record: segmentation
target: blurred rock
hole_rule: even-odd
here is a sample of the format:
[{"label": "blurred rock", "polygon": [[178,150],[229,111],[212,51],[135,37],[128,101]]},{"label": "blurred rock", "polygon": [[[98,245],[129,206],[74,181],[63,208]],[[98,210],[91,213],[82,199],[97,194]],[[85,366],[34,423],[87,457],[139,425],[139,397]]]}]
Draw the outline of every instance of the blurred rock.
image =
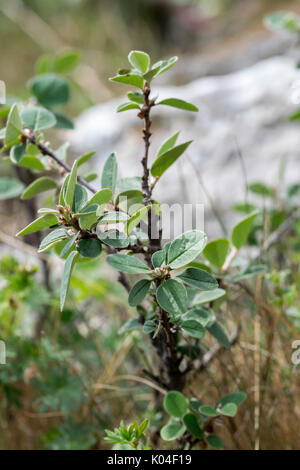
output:
[{"label": "blurred rock", "polygon": [[[246,169],[248,182],[259,180],[277,185],[280,165],[284,158],[287,163],[285,175],[286,182],[295,182],[299,180],[298,164],[300,144],[300,124],[288,122],[288,115],[297,109],[296,105],[291,103],[292,86],[299,86],[300,72],[295,67],[294,59],[286,57],[273,57],[258,63],[250,67],[227,75],[201,78],[181,87],[159,87],[153,90],[154,97],[159,91],[159,98],[174,96],[191,102],[199,106],[199,113],[191,113],[164,106],[153,109],[153,135],[150,156],[152,161],[163,140],[181,129],[179,142],[195,139],[188,151],[161,179],[155,190],[154,197],[161,202],[173,203],[179,200],[188,203],[205,203],[205,228],[210,234],[221,235],[220,229],[213,216],[201,183],[197,177],[189,159],[196,165],[206,188],[218,209],[227,220],[232,218],[232,213],[227,210],[235,203],[243,201],[245,184],[241,160],[237,151],[237,143]],[[143,154],[143,144],[141,138],[142,123],[133,110],[116,115],[116,108],[124,99],[109,102],[92,108],[82,114],[76,121],[76,129],[68,135],[76,155],[91,150],[98,150],[93,162],[93,167],[100,175],[104,159],[113,151],[117,152],[121,177],[131,176],[142,173],[140,161]]]}]

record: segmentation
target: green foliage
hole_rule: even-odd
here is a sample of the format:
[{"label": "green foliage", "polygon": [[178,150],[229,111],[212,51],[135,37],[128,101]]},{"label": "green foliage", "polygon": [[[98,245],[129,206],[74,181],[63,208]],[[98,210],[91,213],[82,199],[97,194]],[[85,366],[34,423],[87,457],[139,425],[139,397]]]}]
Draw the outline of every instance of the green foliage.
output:
[{"label": "green foliage", "polygon": [[30,87],[31,91],[41,105],[51,108],[64,104],[69,100],[70,96],[70,92],[68,83],[66,79],[53,73],[48,73],[34,77],[30,82]]},{"label": "green foliage", "polygon": [[128,444],[132,449],[137,450],[150,450],[149,443],[145,436],[145,432],[148,426],[148,420],[144,420],[140,425],[136,422],[126,427],[122,420],[119,427],[120,428],[115,428],[114,431],[106,430],[105,431],[107,435],[104,439],[108,442],[112,444]]},{"label": "green foliage", "polygon": [[184,416],[187,410],[187,402],[185,398],[180,392],[172,391],[170,392],[169,392],[165,395],[163,404],[165,409],[169,415],[174,416],[172,417],[180,418]]},{"label": "green foliage", "polygon": [[1,177],[0,180],[0,200],[8,199],[13,198],[19,196],[22,192],[24,188],[24,184],[18,180],[13,178],[9,178]]},{"label": "green foliage", "polygon": [[103,170],[101,182],[102,188],[106,188],[111,189],[112,193],[116,192],[115,191],[117,179],[118,168],[117,163],[117,159],[115,153],[112,153],[108,158],[105,163]]},{"label": "green foliage", "polygon": [[246,241],[250,232],[253,223],[258,213],[256,212],[255,212],[244,219],[235,226],[232,230],[231,237],[232,243],[235,247],[238,250],[242,248]]},{"label": "green foliage", "polygon": [[224,263],[228,253],[229,247],[229,242],[227,239],[221,238],[220,239],[214,240],[208,243],[205,247],[203,251],[203,255],[212,265],[217,267],[217,268],[221,269]]},{"label": "green foliage", "polygon": [[57,183],[53,179],[46,177],[41,177],[32,182],[22,194],[21,199],[26,200],[24,199],[29,199],[33,197],[42,192],[57,188]]}]

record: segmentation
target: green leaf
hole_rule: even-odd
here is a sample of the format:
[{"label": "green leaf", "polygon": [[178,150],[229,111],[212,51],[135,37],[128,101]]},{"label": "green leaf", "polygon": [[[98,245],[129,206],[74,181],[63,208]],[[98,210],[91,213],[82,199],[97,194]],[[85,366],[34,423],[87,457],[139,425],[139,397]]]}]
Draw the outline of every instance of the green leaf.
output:
[{"label": "green leaf", "polygon": [[183,421],[187,429],[193,436],[197,438],[202,439],[203,435],[203,431],[200,429],[196,416],[192,413],[188,413],[183,417]]},{"label": "green leaf", "polygon": [[19,144],[12,146],[10,152],[10,160],[15,164],[19,164],[20,160],[21,161],[25,154],[26,150],[26,143],[19,143]]},{"label": "green leaf", "polygon": [[102,250],[102,246],[101,242],[97,239],[89,238],[81,238],[77,245],[77,249],[81,256],[89,258],[93,258],[99,256]]},{"label": "green leaf", "polygon": [[160,268],[165,265],[166,265],[166,254],[164,250],[160,250],[152,254],[152,263],[154,268]]},{"label": "green leaf", "polygon": [[222,289],[218,288],[217,289],[207,292],[202,292],[196,295],[193,301],[193,305],[199,304],[203,304],[214,301],[215,300],[222,297],[226,294],[226,291]]},{"label": "green leaf", "polygon": [[22,195],[21,199],[25,200],[33,197],[40,193],[53,189],[57,188],[57,184],[53,179],[46,177],[41,177],[32,182],[25,190]]},{"label": "green leaf", "polygon": [[250,203],[243,203],[239,204],[235,204],[233,205],[233,209],[238,212],[240,212],[248,214],[256,210],[256,206]]},{"label": "green leaf", "polygon": [[102,174],[101,184],[102,188],[106,188],[110,189],[114,193],[115,191],[117,179],[118,168],[116,154],[112,153],[105,162]]},{"label": "green leaf", "polygon": [[59,255],[62,259],[63,258],[66,256],[68,256],[70,251],[73,251],[74,245],[75,247],[75,242],[78,236],[78,233],[75,233],[65,245],[62,249]]},{"label": "green leaf", "polygon": [[39,107],[35,107],[31,106],[33,107],[28,107],[24,109],[21,113],[21,118],[23,122],[23,127],[36,131],[34,132],[54,127],[56,124],[56,120],[55,115],[51,112],[43,108]]},{"label": "green leaf", "polygon": [[195,320],[201,324],[204,328],[208,326],[213,324],[216,320],[216,318],[213,310],[208,308],[196,305],[189,310],[183,315],[182,320],[186,321],[187,320]]},{"label": "green leaf", "polygon": [[141,261],[139,259],[129,255],[113,254],[114,255],[109,255],[107,260],[109,265],[121,272],[129,273],[130,274],[149,273],[151,272],[149,268]]},{"label": "green leaf", "polygon": [[267,266],[265,265],[251,265],[253,266],[249,266],[246,270],[241,273],[237,274],[236,275],[232,277],[232,281],[236,282],[241,280],[243,279],[247,279],[258,275],[267,272]]},{"label": "green leaf", "polygon": [[158,152],[157,157],[159,157],[160,156],[174,147],[177,141],[180,131],[178,131],[164,142],[160,148]]},{"label": "green leaf", "polygon": [[129,110],[136,109],[140,110],[140,108],[137,104],[130,102],[126,102],[128,103],[124,103],[118,106],[117,110],[118,114],[119,112],[123,112]]},{"label": "green leaf", "polygon": [[56,216],[52,214],[47,214],[40,217],[31,223],[19,232],[18,231],[17,236],[21,236],[30,234],[43,229],[49,227],[58,223],[58,220]]},{"label": "green leaf", "polygon": [[245,392],[237,391],[239,392],[234,392],[226,395],[221,398],[218,402],[216,406],[218,407],[220,406],[224,406],[229,403],[233,403],[237,406],[244,402],[247,397],[247,395]]},{"label": "green leaf", "polygon": [[73,200],[74,198],[75,188],[77,180],[77,173],[78,163],[76,159],[73,164],[68,182],[67,186],[66,187],[66,191],[64,199],[65,199],[65,203],[69,206],[72,207]]},{"label": "green leaf", "polygon": [[65,195],[66,189],[70,176],[70,174],[68,174],[65,178],[65,179],[61,187],[60,193],[59,196],[59,204],[63,206],[65,205]]},{"label": "green leaf", "polygon": [[228,349],[231,347],[230,342],[226,334],[223,329],[218,323],[215,323],[211,326],[207,327],[207,329],[212,336],[214,336],[221,345]]},{"label": "green leaf", "polygon": [[103,205],[107,205],[108,204],[111,199],[112,201],[113,195],[111,189],[102,189],[92,196],[92,198],[88,201],[88,205],[93,204]]},{"label": "green leaf", "polygon": [[175,315],[175,318],[182,315],[186,311],[187,307],[187,293],[185,287],[177,281],[173,279],[168,279],[159,286],[156,293],[158,304],[159,302],[160,307],[169,313]]},{"label": "green leaf", "polygon": [[158,105],[165,105],[181,109],[185,110],[190,111],[198,112],[199,110],[196,106],[183,100],[175,98],[168,98],[156,103]]},{"label": "green leaf", "polygon": [[122,178],[118,180],[117,185],[118,189],[121,191],[136,190],[141,191],[141,177],[129,177],[127,178]]},{"label": "green leaf", "polygon": [[131,72],[127,74],[121,74],[114,77],[110,79],[111,81],[118,82],[143,89],[144,81],[142,77],[139,75]]},{"label": "green leaf", "polygon": [[157,71],[155,75],[155,77],[165,72],[175,65],[176,61],[177,63],[178,58],[176,55],[168,60],[162,60],[152,66],[152,69],[157,69]]},{"label": "green leaf", "polygon": [[81,53],[77,51],[73,50],[69,50],[71,51],[66,51],[60,54],[55,60],[54,65],[56,72],[64,74],[65,73],[67,73],[71,71],[77,66],[81,59]]},{"label": "green leaf", "polygon": [[22,132],[22,122],[18,109],[17,104],[14,104],[11,108],[10,112],[9,113],[7,122],[6,127],[5,139],[4,140],[5,146],[10,146],[14,144],[15,144]]},{"label": "green leaf", "polygon": [[129,243],[129,239],[125,233],[117,231],[118,230],[109,230],[99,234],[98,236],[101,241],[107,245],[118,248],[124,248],[128,247]]},{"label": "green leaf", "polygon": [[143,326],[143,331],[145,334],[149,334],[155,331],[156,329],[156,324],[154,320],[146,320]]},{"label": "green leaf", "polygon": [[76,213],[82,210],[87,204],[88,198],[88,194],[86,188],[79,184],[76,184],[74,194],[72,206],[72,212]]},{"label": "green leaf", "polygon": [[179,268],[189,263],[195,259],[199,255],[203,249],[206,243],[207,238],[203,231],[193,230],[184,233],[171,242],[168,250],[167,261],[171,268],[174,269]]},{"label": "green leaf", "polygon": [[299,33],[300,29],[299,24],[299,16],[294,13],[287,11],[277,11],[268,15],[264,18],[264,22],[267,28],[271,30],[276,32],[281,31],[287,31],[293,33]]},{"label": "green leaf", "polygon": [[165,409],[169,415],[174,417],[179,418],[183,417],[186,413],[188,408],[187,403],[187,401],[183,394],[177,391],[170,391],[165,395],[163,403]]},{"label": "green leaf", "polygon": [[67,234],[65,229],[61,228],[59,228],[51,232],[45,237],[43,239],[40,244],[38,252],[40,253],[43,252],[47,251],[51,248],[57,243],[64,239],[68,238],[68,234]]},{"label": "green leaf", "polygon": [[38,158],[26,155],[25,154],[21,160],[20,160],[18,164],[19,166],[31,169],[38,170],[42,171],[46,169],[42,162],[41,162]]},{"label": "green leaf", "polygon": [[84,178],[86,182],[91,182],[97,179],[98,176],[97,173],[90,173],[86,175],[84,175]]},{"label": "green leaf", "polygon": [[95,155],[96,151],[92,151],[85,154],[84,154],[77,159],[78,164],[78,168],[86,162]]},{"label": "green leaf", "polygon": [[70,92],[68,82],[64,78],[52,73],[35,76],[30,82],[30,87],[32,92],[39,102],[46,107],[53,107],[64,104],[69,100],[70,96]]},{"label": "green leaf", "polygon": [[256,182],[248,185],[248,188],[252,193],[257,194],[264,196],[271,197],[273,196],[273,192],[272,188],[270,188],[263,183],[257,182]]},{"label": "green leaf", "polygon": [[138,104],[144,104],[144,95],[142,93],[138,92],[129,92],[127,95],[129,100],[134,102]]},{"label": "green leaf", "polygon": [[149,205],[144,207],[143,207],[133,214],[130,218],[126,223],[125,228],[125,232],[126,232],[128,236],[132,231],[144,218],[149,210],[151,206]]},{"label": "green leaf", "polygon": [[131,51],[128,56],[128,59],[131,65],[142,73],[146,73],[148,70],[150,63],[150,58],[148,54],[144,52],[134,50],[136,51]]},{"label": "green leaf", "polygon": [[97,210],[99,206],[96,204],[91,204],[81,210],[82,211],[75,215],[80,218],[79,219],[79,223],[81,229],[91,230],[92,227],[97,224],[98,221]]},{"label": "green leaf", "polygon": [[221,439],[216,435],[212,434],[211,434],[205,438],[208,444],[212,447],[216,449],[221,449],[223,448],[223,444]]},{"label": "green leaf", "polygon": [[193,141],[189,141],[172,148],[159,156],[154,162],[151,168],[151,172],[152,176],[157,177],[155,176],[160,176],[179,158],[185,151],[191,143]]},{"label": "green leaf", "polygon": [[205,416],[211,417],[215,417],[219,415],[218,414],[215,409],[207,405],[203,405],[199,407],[199,412]]},{"label": "green leaf", "polygon": [[289,116],[289,121],[291,121],[291,122],[300,120],[300,111],[299,109],[293,113]]},{"label": "green leaf", "polygon": [[229,242],[228,240],[224,238],[220,238],[212,241],[208,243],[207,244],[204,249],[202,254],[210,263],[220,269],[221,269],[226,259],[228,253],[229,247]]},{"label": "green leaf", "polygon": [[55,214],[59,215],[59,211],[57,209],[49,208],[42,208],[38,209],[38,214]]},{"label": "green leaf", "polygon": [[111,211],[104,214],[99,221],[99,224],[103,224],[107,225],[120,223],[125,222],[128,220],[128,216],[125,212],[117,211]]},{"label": "green leaf", "polygon": [[119,329],[118,334],[120,335],[128,331],[129,331],[142,328],[142,325],[137,318],[131,318]]},{"label": "green leaf", "polygon": [[61,129],[65,129],[72,130],[75,128],[73,121],[67,116],[61,113],[56,112],[52,114],[54,114],[56,121],[55,128]]},{"label": "green leaf", "polygon": [[130,291],[128,301],[129,301],[129,305],[133,307],[136,306],[142,302],[146,295],[149,290],[151,284],[151,280],[143,279],[142,279],[135,284]]},{"label": "green leaf", "polygon": [[143,195],[141,190],[135,190],[129,190],[121,192],[117,197],[115,202],[116,206],[127,212],[131,214],[135,212],[142,207],[143,207]]},{"label": "green leaf", "polygon": [[222,407],[217,410],[219,414],[231,417],[233,417],[236,415],[237,411],[237,405],[233,403],[227,403]]},{"label": "green leaf", "polygon": [[40,55],[35,65],[35,71],[37,74],[41,74],[51,72],[52,68],[52,57],[46,54]]},{"label": "green leaf", "polygon": [[24,184],[18,180],[13,178],[0,177],[0,200],[4,200],[13,198],[19,196],[22,192],[24,188]]},{"label": "green leaf", "polygon": [[162,427],[160,434],[162,439],[166,441],[169,441],[177,439],[183,435],[186,429],[185,425],[182,425],[181,422],[172,421]]},{"label": "green leaf", "polygon": [[68,293],[70,282],[72,271],[74,267],[76,260],[79,255],[77,251],[72,251],[69,255],[65,263],[62,280],[61,286],[60,297],[60,308],[62,312],[63,310],[65,305],[66,299]]},{"label": "green leaf", "polygon": [[215,278],[205,271],[201,269],[195,268],[187,268],[183,273],[177,276],[179,278],[185,283],[191,286],[205,291],[209,290],[213,290],[218,287],[218,283]]},{"label": "green leaf", "polygon": [[235,225],[232,231],[231,236],[232,244],[239,250],[245,243],[246,242],[252,227],[254,220],[258,214],[258,212],[254,212],[256,213],[251,214]]},{"label": "green leaf", "polygon": [[195,320],[184,320],[181,324],[182,331],[191,337],[200,339],[204,336],[205,332],[205,330],[201,323]]}]

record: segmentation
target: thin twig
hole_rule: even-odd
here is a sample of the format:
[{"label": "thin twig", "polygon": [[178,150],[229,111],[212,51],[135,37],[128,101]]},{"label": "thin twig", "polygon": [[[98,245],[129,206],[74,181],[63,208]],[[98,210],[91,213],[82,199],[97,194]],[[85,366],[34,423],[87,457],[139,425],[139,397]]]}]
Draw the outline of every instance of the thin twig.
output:
[{"label": "thin twig", "polygon": [[[68,173],[72,172],[71,171],[71,167],[60,159],[54,152],[51,148],[50,148],[42,141],[37,141],[35,136],[32,132],[24,131],[23,130],[23,135],[27,138],[29,142],[35,145],[36,145],[43,155],[47,156],[51,158],[61,167]],[[78,181],[90,191],[94,194],[98,191],[90,185],[85,179],[80,176],[77,177]]]}]

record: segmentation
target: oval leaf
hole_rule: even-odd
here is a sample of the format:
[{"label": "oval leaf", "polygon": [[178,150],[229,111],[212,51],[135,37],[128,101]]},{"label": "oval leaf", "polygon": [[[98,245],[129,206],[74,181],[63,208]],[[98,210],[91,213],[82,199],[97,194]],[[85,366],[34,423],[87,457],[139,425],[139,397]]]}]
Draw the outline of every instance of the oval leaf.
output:
[{"label": "oval leaf", "polygon": [[69,100],[70,94],[68,82],[64,78],[52,73],[47,74],[43,74],[39,75],[32,79],[30,83],[31,91],[41,104],[47,107],[57,106],[65,103]]},{"label": "oval leaf", "polygon": [[189,111],[191,111],[196,112],[200,110],[194,105],[183,100],[175,98],[169,98],[156,103],[158,105],[165,105]]},{"label": "oval leaf", "polygon": [[186,429],[185,425],[182,425],[181,422],[172,421],[166,425],[162,428],[160,433],[163,440],[168,441],[174,440],[179,438],[179,437],[183,435]]},{"label": "oval leaf", "polygon": [[186,311],[187,307],[187,293],[185,287],[177,281],[173,279],[169,279],[158,287],[156,295],[157,296],[157,300],[161,308],[171,314],[174,314],[176,318],[181,315]]},{"label": "oval leaf", "polygon": [[177,391],[170,391],[165,395],[163,403],[164,407],[168,414],[177,418],[181,418],[182,417],[186,414],[187,410],[187,401],[183,394]]},{"label": "oval leaf", "polygon": [[152,281],[143,279],[143,280],[138,281],[132,288],[129,294],[128,302],[129,300],[129,305],[133,307],[136,306],[141,303],[144,298],[149,290]]},{"label": "oval leaf", "polygon": [[22,236],[30,234],[43,229],[49,227],[58,223],[58,220],[56,216],[52,214],[47,214],[40,217],[31,223],[19,232],[18,231],[17,236]]},{"label": "oval leaf", "polygon": [[245,243],[246,242],[252,227],[254,219],[255,219],[258,214],[258,212],[256,212],[252,214],[245,218],[240,222],[233,228],[231,235],[232,244],[239,250]]},{"label": "oval leaf", "polygon": [[185,151],[192,142],[193,141],[189,141],[172,148],[159,156],[154,162],[151,168],[151,174],[155,177],[160,176],[179,158]]},{"label": "oval leaf", "polygon": [[182,331],[188,335],[194,338],[200,339],[204,336],[205,332],[205,330],[201,323],[195,320],[191,319],[192,320],[184,320],[181,324]]},{"label": "oval leaf", "polygon": [[143,73],[146,73],[149,67],[150,63],[150,58],[148,54],[144,52],[134,50],[129,53],[128,58],[129,61],[132,66],[138,70]]},{"label": "oval leaf", "polygon": [[228,253],[229,247],[229,242],[228,240],[224,238],[220,238],[207,243],[203,251],[203,256],[213,265],[220,269],[221,269],[226,259]]},{"label": "oval leaf", "polygon": [[102,174],[101,184],[102,188],[106,188],[110,189],[114,193],[115,191],[117,179],[118,168],[116,154],[112,153],[105,162]]},{"label": "oval leaf", "polygon": [[189,263],[195,259],[199,255],[203,249],[206,243],[207,238],[203,231],[193,230],[184,233],[175,239],[169,246],[167,260],[168,258],[168,263],[172,269],[179,268]]},{"label": "oval leaf", "polygon": [[27,107],[21,112],[21,116],[23,123],[24,127],[30,129],[34,131],[38,131],[50,128],[56,126],[56,119],[53,113],[43,108],[39,107]]},{"label": "oval leaf", "polygon": [[57,188],[57,184],[53,179],[46,177],[41,177],[32,182],[25,190],[22,195],[21,199],[25,200],[33,197],[40,193],[53,189]]},{"label": "oval leaf", "polygon": [[60,305],[61,311],[63,311],[65,304],[67,295],[69,288],[72,271],[75,264],[76,260],[79,255],[77,251],[72,251],[69,255],[65,263],[62,280],[60,295]]},{"label": "oval leaf", "polygon": [[139,259],[129,255],[113,254],[114,255],[109,255],[107,260],[109,265],[118,270],[122,272],[128,273],[130,274],[149,273],[151,272],[149,268],[141,261]]},{"label": "oval leaf", "polygon": [[19,196],[22,192],[24,188],[24,184],[18,180],[13,178],[0,177],[0,200],[4,200],[12,198]]},{"label": "oval leaf", "polygon": [[191,267],[186,269],[183,273],[177,276],[179,278],[185,283],[193,287],[195,287],[205,291],[209,290],[213,290],[218,287],[218,283],[214,277],[205,271],[201,269]]}]

